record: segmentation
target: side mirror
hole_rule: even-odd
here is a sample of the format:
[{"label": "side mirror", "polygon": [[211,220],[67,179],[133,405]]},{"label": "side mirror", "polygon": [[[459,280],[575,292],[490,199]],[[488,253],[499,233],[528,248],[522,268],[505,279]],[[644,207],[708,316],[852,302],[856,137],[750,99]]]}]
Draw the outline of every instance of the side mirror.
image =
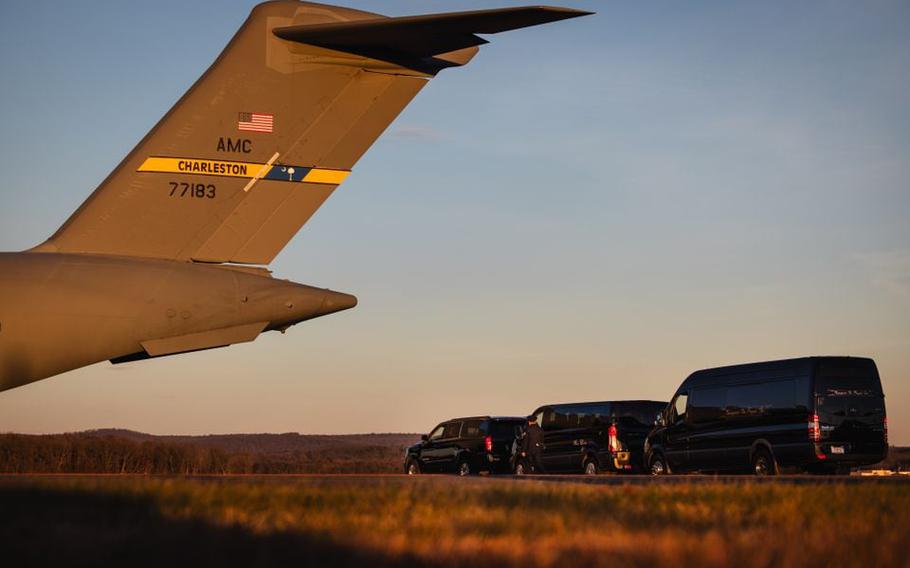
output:
[{"label": "side mirror", "polygon": [[428,441],[429,438],[427,434],[423,434],[422,436],[421,434],[421,440],[425,442]]}]

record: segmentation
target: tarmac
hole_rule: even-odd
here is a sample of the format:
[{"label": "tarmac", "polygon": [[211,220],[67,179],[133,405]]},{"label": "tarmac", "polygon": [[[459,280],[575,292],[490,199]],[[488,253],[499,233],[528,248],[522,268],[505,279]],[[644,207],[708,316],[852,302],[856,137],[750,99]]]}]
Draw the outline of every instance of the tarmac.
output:
[{"label": "tarmac", "polygon": [[153,475],[131,474],[0,474],[0,480],[7,478],[136,478],[159,479],[190,479],[220,482],[242,481],[263,482],[291,482],[295,480],[316,480],[346,482],[418,482],[431,479],[439,480],[448,479],[454,482],[505,483],[515,482],[574,483],[578,484],[616,486],[732,484],[832,485],[886,484],[910,485],[910,475],[871,476],[851,475],[783,475],[759,477],[750,475],[710,475],[694,474],[657,476],[628,474],[575,475],[474,475],[463,478],[454,475],[434,474],[423,474],[412,476],[404,474],[236,474],[214,475]]}]

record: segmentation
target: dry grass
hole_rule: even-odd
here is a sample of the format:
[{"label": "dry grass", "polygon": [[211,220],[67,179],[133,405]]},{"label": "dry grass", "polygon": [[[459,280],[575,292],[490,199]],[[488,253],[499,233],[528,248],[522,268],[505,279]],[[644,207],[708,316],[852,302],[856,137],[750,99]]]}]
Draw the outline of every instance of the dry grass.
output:
[{"label": "dry grass", "polygon": [[[910,547],[910,491],[907,486],[872,483],[851,485],[703,484],[625,486],[597,486],[486,479],[465,480],[446,478],[363,480],[354,479],[224,480],[121,478],[99,479],[0,479],[0,506],[5,518],[0,534],[3,548],[29,557],[29,547],[52,545],[72,557],[93,550],[113,551],[115,561],[132,551],[137,555],[122,565],[158,565],[167,559],[194,558],[208,565],[324,565],[514,567],[637,565],[707,566],[803,566],[822,562],[839,566],[907,566]],[[36,559],[54,564],[53,553]]]}]

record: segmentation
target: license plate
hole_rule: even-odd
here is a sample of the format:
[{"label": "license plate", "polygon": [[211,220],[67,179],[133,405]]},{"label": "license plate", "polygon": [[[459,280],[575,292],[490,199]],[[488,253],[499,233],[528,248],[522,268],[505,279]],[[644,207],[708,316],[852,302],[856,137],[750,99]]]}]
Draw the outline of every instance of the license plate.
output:
[{"label": "license plate", "polygon": [[833,454],[844,454],[845,450],[844,446],[831,446],[830,451]]}]

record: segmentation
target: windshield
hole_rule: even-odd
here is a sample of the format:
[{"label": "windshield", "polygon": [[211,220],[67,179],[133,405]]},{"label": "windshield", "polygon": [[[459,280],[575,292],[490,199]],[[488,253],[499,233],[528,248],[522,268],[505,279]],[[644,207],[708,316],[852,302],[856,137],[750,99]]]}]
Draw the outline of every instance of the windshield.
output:
[{"label": "windshield", "polygon": [[428,439],[433,440],[441,438],[444,430],[444,425],[439,425],[429,434]]}]

